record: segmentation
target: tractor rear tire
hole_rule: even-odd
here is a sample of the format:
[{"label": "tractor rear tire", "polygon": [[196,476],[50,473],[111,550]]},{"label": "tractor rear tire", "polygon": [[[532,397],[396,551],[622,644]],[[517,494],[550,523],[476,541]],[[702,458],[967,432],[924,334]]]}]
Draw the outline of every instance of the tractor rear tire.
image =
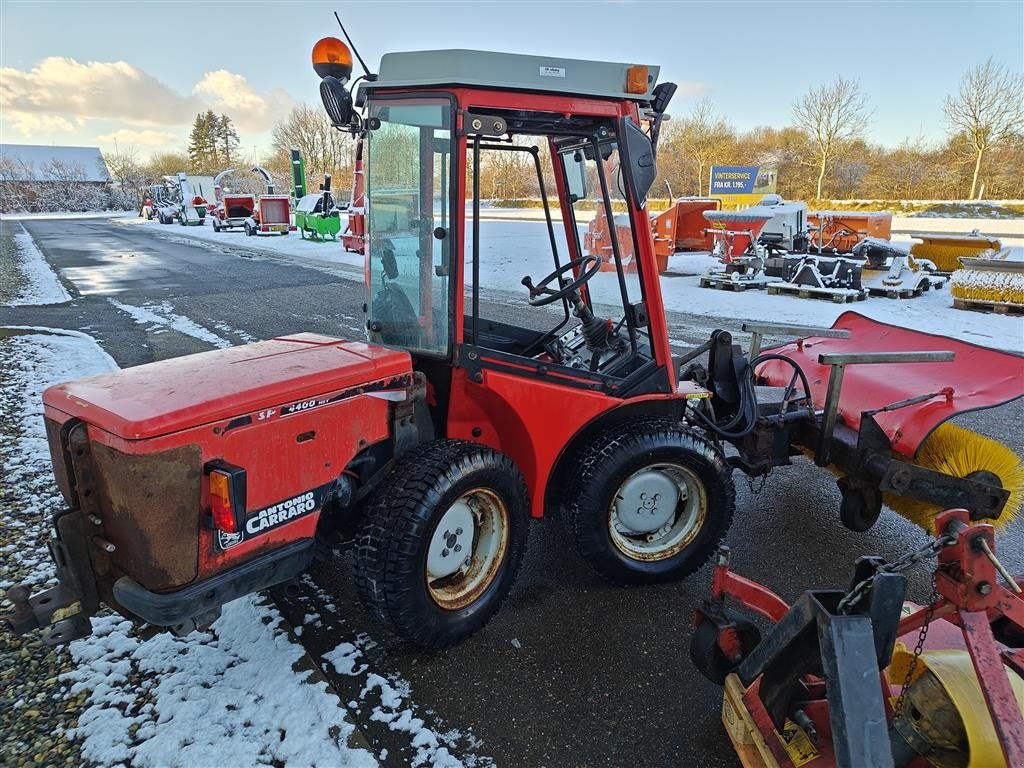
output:
[{"label": "tractor rear tire", "polygon": [[644,585],[680,580],[696,571],[708,561],[731,524],[735,506],[735,491],[729,466],[715,444],[676,421],[658,416],[627,420],[598,435],[579,458],[576,474],[567,491],[567,526],[582,557],[607,579],[624,585]]},{"label": "tractor rear tire", "polygon": [[367,501],[355,540],[355,580],[360,599],[369,612],[399,637],[423,647],[440,649],[452,646],[480,629],[495,613],[511,589],[525,551],[529,528],[528,495],[521,473],[509,457],[476,443],[437,439],[405,455]]}]

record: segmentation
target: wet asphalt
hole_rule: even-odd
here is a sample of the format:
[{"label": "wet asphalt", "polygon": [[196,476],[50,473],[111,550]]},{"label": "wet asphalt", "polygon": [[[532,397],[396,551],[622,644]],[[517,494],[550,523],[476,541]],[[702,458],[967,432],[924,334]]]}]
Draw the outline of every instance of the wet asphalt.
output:
[{"label": "wet asphalt", "polygon": [[[386,765],[401,765],[413,753],[373,715],[373,696],[360,700],[370,672],[396,675],[408,682],[419,715],[436,731],[460,730],[457,750],[465,756],[490,756],[501,766],[739,766],[720,722],[721,690],[697,674],[687,657],[692,613],[711,585],[709,566],[680,584],[643,588],[619,588],[602,581],[579,557],[556,519],[533,522],[528,551],[516,585],[499,614],[483,631],[448,652],[428,653],[402,644],[373,622],[359,606],[351,582],[351,556],[342,552],[333,563],[318,565],[295,590],[274,589],[274,597],[314,660],[343,642],[359,647],[370,669],[343,676],[325,664],[327,677],[378,754],[387,748]],[[246,251],[244,239],[226,237],[227,247],[186,244],[171,227],[157,232],[103,219],[26,221],[24,225],[75,298],[56,307],[0,307],[0,325],[37,325],[81,330],[95,337],[122,367],[212,349],[209,343],[163,326],[138,324],[107,299],[134,306],[159,304],[234,343],[304,331],[362,339],[362,272],[342,266],[326,271],[293,259],[272,258]],[[794,466],[775,470],[761,489],[754,489],[737,473],[737,512],[726,542],[732,548],[734,569],[792,599],[808,587],[846,586],[857,556],[869,553],[892,559],[926,541],[923,532],[888,510],[870,531],[856,535],[838,523],[839,495],[833,477],[801,459]],[[1007,406],[961,417],[958,422],[1024,452],[1024,407],[1020,400]],[[482,307],[526,326],[545,327],[546,317],[527,307],[522,296],[485,292]],[[728,322],[670,312],[670,337],[690,345],[704,342],[713,328]],[[1016,522],[999,535],[1000,556],[1017,572],[1024,572],[1024,523]],[[923,601],[929,592],[927,569],[912,572],[910,597]],[[722,301],[741,301],[740,294],[722,294]]]}]

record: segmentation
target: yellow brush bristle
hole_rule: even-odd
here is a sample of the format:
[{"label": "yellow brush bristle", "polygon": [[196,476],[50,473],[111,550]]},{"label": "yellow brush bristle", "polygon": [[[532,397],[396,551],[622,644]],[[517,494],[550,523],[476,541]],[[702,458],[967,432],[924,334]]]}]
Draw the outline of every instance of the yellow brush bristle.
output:
[{"label": "yellow brush bristle", "polygon": [[953,272],[950,283],[950,292],[953,297],[965,300],[1019,305],[1024,306],[1024,272],[1017,271],[1013,272],[1009,271],[1003,272],[996,269],[979,269],[963,268]]},{"label": "yellow brush bristle", "polygon": [[911,254],[918,259],[927,259],[934,263],[938,271],[950,272],[960,267],[959,258],[964,257],[989,257],[995,253],[988,243],[975,245],[959,243],[923,242],[912,245]]},{"label": "yellow brush bristle", "polygon": [[[992,473],[1000,479],[1002,487],[1011,493],[1000,516],[989,522],[998,527],[1002,527],[1017,516],[1024,501],[1024,464],[1014,451],[1003,444],[972,431],[945,422],[933,431],[918,450],[914,463],[920,466],[962,478],[974,472],[984,470]],[[902,516],[930,532],[934,532],[934,518],[944,508],[905,497],[885,494],[884,502]]]}]

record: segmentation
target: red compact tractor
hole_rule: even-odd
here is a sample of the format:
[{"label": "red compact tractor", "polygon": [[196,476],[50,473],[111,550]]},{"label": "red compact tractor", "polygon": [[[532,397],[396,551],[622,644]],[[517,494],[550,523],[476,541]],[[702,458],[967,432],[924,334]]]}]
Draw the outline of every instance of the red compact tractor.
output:
[{"label": "red compact tractor", "polygon": [[[880,513],[882,492],[998,517],[1009,496],[992,474],[958,475],[920,467],[868,417],[856,428],[836,421],[858,377],[840,392],[843,368],[874,362],[946,361],[970,347],[950,342],[946,350],[917,352],[912,333],[895,354],[831,353],[826,363],[839,373],[822,409],[801,366],[819,342],[852,336],[842,323],[785,352],[745,354],[725,330],[679,360],[671,352],[645,197],[656,176],[655,152],[660,126],[675,85],[657,82],[658,67],[459,50],[392,53],[350,93],[351,53],[342,42],[328,37],[313,49],[324,105],[335,126],[361,136],[366,159],[365,202],[368,342],[301,334],[154,363],[52,387],[44,393],[45,417],[56,478],[68,506],[55,516],[52,549],[61,585],[31,598],[23,585],[7,593],[16,610],[5,619],[18,632],[50,624],[56,609],[78,604],[50,629],[46,642],[61,642],[90,633],[89,618],[103,603],[129,618],[181,633],[211,622],[225,602],[292,578],[346,543],[353,545],[358,592],[370,613],[400,636],[427,647],[448,647],[483,626],[508,594],[525,551],[530,517],[561,514],[579,553],[604,575],[619,583],[648,584],[684,578],[708,561],[733,519],[733,469],[761,476],[807,447],[845,473],[844,518],[863,529]],[[550,251],[550,275],[523,279],[522,302],[537,319],[527,327],[489,311],[478,290],[490,272],[487,222],[480,217],[482,157],[504,152],[523,152],[537,173],[547,222],[540,248]],[[940,418],[1007,399],[1005,370],[1019,370],[1017,357],[986,351],[987,374],[964,393],[936,394],[953,364],[931,368],[924,388],[901,392],[890,376],[873,407],[920,409],[938,398]],[[618,238],[610,238],[614,274],[600,271],[604,256],[584,249],[575,208],[586,206],[613,223],[613,191],[629,223],[637,270],[627,273]],[[807,335],[807,328],[755,327],[759,334]],[[755,371],[770,363],[771,387],[755,387]],[[547,200],[555,190],[563,223],[557,227]]]}]

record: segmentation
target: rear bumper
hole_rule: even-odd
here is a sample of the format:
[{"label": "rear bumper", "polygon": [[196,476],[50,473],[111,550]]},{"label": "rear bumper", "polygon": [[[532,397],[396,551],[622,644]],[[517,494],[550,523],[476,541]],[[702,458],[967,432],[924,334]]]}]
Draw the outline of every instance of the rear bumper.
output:
[{"label": "rear bumper", "polygon": [[[259,591],[291,579],[306,570],[313,560],[313,539],[307,539],[290,543],[209,578],[172,592],[158,593],[149,590],[127,576],[119,578],[112,586],[114,610],[156,626],[179,633],[186,633],[213,620],[222,605],[239,597]],[[14,612],[0,617],[0,622],[17,636],[42,627],[46,631],[41,638],[49,646],[64,644],[91,634],[92,628],[89,618],[98,611],[100,604],[96,579],[87,548],[81,512],[75,510],[56,516],[50,547],[59,582],[58,586],[33,595],[27,584],[18,584],[8,589],[5,596],[14,606]]]},{"label": "rear bumper", "polygon": [[113,585],[113,595],[119,605],[153,625],[187,631],[190,624],[202,624],[204,618],[216,612],[219,607],[239,597],[257,592],[293,578],[306,570],[313,560],[313,541],[309,539],[291,543],[253,559],[215,576],[170,593],[154,593],[127,576],[119,578]]}]

